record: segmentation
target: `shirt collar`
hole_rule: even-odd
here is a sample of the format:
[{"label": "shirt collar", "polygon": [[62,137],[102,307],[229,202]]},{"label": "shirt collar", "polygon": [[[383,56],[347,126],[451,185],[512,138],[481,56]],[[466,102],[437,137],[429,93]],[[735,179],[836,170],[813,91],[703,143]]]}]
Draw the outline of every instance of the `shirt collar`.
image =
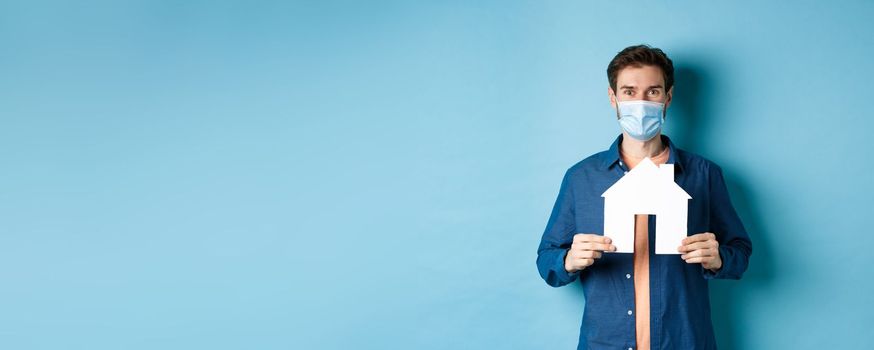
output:
[{"label": "shirt collar", "polygon": [[[620,160],[620,147],[623,136],[621,133],[615,140],[606,152],[602,153],[602,165],[604,169],[608,169]],[[667,144],[670,149],[669,159],[667,161],[668,164],[674,164],[677,171],[683,171],[683,161],[682,156],[669,137],[665,135],[660,135],[663,143]]]}]

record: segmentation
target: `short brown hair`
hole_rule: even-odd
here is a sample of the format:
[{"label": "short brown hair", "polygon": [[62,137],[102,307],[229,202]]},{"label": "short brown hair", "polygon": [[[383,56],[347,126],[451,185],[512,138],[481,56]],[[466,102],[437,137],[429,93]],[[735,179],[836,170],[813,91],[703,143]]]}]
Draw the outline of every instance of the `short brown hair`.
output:
[{"label": "short brown hair", "polygon": [[674,83],[674,72],[673,63],[661,49],[651,47],[644,44],[627,47],[618,53],[610,62],[607,69],[608,80],[611,88],[616,91],[617,77],[619,72],[628,66],[639,67],[650,65],[658,67],[662,70],[665,83],[665,91],[670,90]]}]

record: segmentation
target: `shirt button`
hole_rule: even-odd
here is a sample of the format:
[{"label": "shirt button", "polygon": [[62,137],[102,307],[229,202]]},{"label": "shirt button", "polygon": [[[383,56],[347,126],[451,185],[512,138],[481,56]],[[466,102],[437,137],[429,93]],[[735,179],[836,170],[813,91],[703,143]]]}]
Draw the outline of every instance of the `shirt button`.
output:
[{"label": "shirt button", "polygon": [[632,310],[628,310],[627,313],[628,315],[632,315]]},{"label": "shirt button", "polygon": [[626,274],[626,278],[629,279],[631,278],[631,274]]}]

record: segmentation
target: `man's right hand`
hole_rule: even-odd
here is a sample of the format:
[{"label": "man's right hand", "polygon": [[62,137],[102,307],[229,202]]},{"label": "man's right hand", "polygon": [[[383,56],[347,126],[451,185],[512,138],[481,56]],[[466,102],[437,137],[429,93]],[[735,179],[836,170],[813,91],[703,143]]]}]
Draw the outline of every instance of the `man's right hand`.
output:
[{"label": "man's right hand", "polygon": [[595,234],[587,234],[581,233],[574,235],[572,246],[569,249],[565,258],[565,270],[569,273],[573,273],[581,270],[593,264],[595,260],[601,257],[603,251],[615,251],[616,247],[610,243],[613,241],[607,237]]}]

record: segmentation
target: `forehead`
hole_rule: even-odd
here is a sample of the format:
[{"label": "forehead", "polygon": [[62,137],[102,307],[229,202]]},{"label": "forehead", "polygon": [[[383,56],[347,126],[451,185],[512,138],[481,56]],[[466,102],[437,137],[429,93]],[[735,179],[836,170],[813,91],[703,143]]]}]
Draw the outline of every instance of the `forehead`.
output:
[{"label": "forehead", "polygon": [[647,87],[655,85],[660,85],[664,87],[665,83],[663,74],[661,68],[651,65],[645,65],[640,67],[630,66],[626,67],[619,71],[616,82],[617,88],[621,88],[624,86],[642,87]]}]

